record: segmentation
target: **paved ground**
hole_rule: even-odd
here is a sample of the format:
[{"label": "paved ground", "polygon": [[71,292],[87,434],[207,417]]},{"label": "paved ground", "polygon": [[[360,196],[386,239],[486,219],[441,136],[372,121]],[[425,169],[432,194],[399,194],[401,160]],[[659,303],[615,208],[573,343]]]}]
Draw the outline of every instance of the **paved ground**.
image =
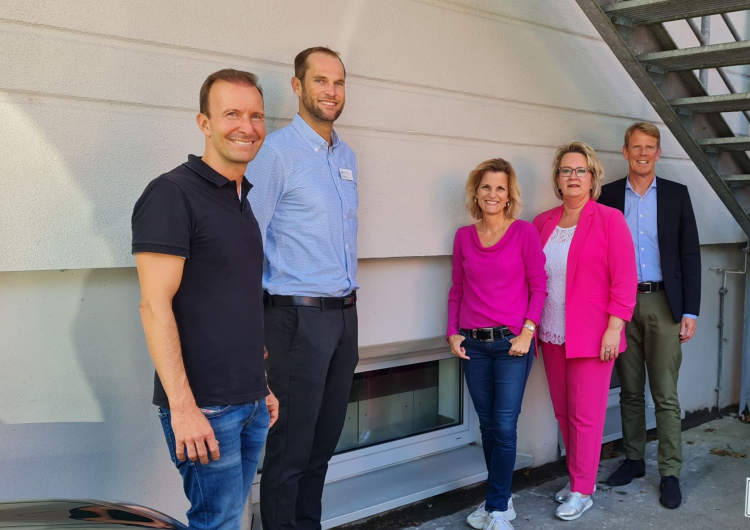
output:
[{"label": "paved ground", "polygon": [[[647,466],[646,476],[622,487],[610,488],[603,483],[607,476],[618,467],[619,458],[604,460],[601,465],[593,508],[576,521],[567,522],[556,519],[553,514],[557,506],[552,495],[565,484],[567,478],[559,477],[536,486],[523,489],[513,494],[514,502],[518,517],[513,523],[516,530],[542,530],[574,527],[578,530],[674,529],[699,530],[705,529],[750,530],[750,518],[745,517],[746,482],[750,476],[750,424],[728,417],[700,425],[683,433],[685,465],[682,474],[683,505],[677,510],[664,509],[659,503],[659,478],[656,462],[656,442],[649,442],[646,456]],[[474,507],[469,505],[457,513],[431,520],[404,520],[406,525],[397,523],[398,518],[372,519],[363,524],[354,523],[346,528],[397,530],[403,529],[446,530],[470,528],[465,522],[465,517]],[[711,454],[712,449],[731,450],[747,457],[719,456]],[[482,491],[473,490],[466,495],[473,500],[482,496]],[[438,505],[441,501],[438,497],[432,501]]]}]

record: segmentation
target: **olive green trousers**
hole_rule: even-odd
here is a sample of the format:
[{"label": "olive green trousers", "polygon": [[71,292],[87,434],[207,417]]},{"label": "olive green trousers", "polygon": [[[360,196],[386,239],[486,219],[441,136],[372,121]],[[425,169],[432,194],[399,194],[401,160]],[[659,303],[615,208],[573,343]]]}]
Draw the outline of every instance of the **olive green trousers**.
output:
[{"label": "olive green trousers", "polygon": [[647,376],[655,408],[658,443],[657,461],[661,477],[672,475],[679,477],[682,466],[681,411],[677,390],[678,375],[682,360],[681,344],[679,339],[680,323],[675,323],[664,290],[654,293],[637,294],[637,301],[632,321],[626,323],[627,349],[617,359],[616,368],[621,384],[620,402],[625,456],[629,459],[644,459],[646,443],[645,386]]}]

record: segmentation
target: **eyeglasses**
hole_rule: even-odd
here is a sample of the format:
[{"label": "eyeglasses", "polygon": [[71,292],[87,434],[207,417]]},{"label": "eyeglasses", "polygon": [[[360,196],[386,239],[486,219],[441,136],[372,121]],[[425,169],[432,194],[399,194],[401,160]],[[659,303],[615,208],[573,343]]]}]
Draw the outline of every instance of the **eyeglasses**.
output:
[{"label": "eyeglasses", "polygon": [[578,178],[584,178],[590,170],[589,168],[580,167],[576,168],[564,167],[560,167],[557,174],[565,178],[571,178],[574,176]]}]

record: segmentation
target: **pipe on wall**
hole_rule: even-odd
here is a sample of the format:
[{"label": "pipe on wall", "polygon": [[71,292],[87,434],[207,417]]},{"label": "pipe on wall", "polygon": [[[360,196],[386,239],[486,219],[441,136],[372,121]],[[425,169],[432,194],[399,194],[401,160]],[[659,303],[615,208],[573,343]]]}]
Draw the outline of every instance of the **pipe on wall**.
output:
[{"label": "pipe on wall", "polygon": [[[724,320],[724,315],[725,297],[728,292],[726,286],[728,274],[738,274],[742,275],[746,274],[747,268],[747,259],[749,247],[743,248],[744,258],[744,264],[742,269],[737,271],[728,270],[721,267],[710,267],[709,270],[713,270],[722,274],[722,285],[719,291],[720,302],[719,303],[719,321],[717,327],[719,331],[718,338],[718,348],[717,381],[715,390],[716,396],[716,408],[717,412],[721,410],[720,402],[722,387],[722,381],[724,345],[724,329],[725,325]],[[743,371],[746,363],[748,339],[747,335],[748,331],[748,311],[750,310],[749,301],[747,297],[747,289],[748,279],[746,275],[746,297],[744,306],[745,310],[745,333],[743,343],[744,352],[743,355]],[[744,407],[740,406],[740,412],[742,413]]]}]

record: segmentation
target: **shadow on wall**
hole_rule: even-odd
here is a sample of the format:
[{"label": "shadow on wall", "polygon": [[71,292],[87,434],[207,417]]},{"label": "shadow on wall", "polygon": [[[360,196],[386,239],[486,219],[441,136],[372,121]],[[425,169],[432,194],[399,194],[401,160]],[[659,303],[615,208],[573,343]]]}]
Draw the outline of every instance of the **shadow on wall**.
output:
[{"label": "shadow on wall", "polygon": [[[15,391],[21,393],[17,403],[25,411],[22,418],[0,424],[0,437],[10,450],[1,457],[0,499],[73,497],[121,500],[152,506],[181,517],[185,508],[179,476],[171,462],[151,398],[154,371],[146,347],[138,313],[139,291],[135,269],[99,269],[84,271],[0,273],[2,291],[11,295],[5,298],[15,309],[16,315],[4,319],[15,336],[13,348],[42,358],[40,362],[48,364],[61,360],[55,374],[25,369],[18,365],[32,366],[36,360],[18,356],[13,373],[29,378],[25,385],[15,384]],[[72,387],[88,387],[85,399],[70,399],[81,393]],[[0,386],[11,386],[5,378],[11,376],[7,371],[0,379]],[[50,417],[50,409],[58,410],[59,420]],[[58,407],[59,402],[68,403],[62,408]]]}]

